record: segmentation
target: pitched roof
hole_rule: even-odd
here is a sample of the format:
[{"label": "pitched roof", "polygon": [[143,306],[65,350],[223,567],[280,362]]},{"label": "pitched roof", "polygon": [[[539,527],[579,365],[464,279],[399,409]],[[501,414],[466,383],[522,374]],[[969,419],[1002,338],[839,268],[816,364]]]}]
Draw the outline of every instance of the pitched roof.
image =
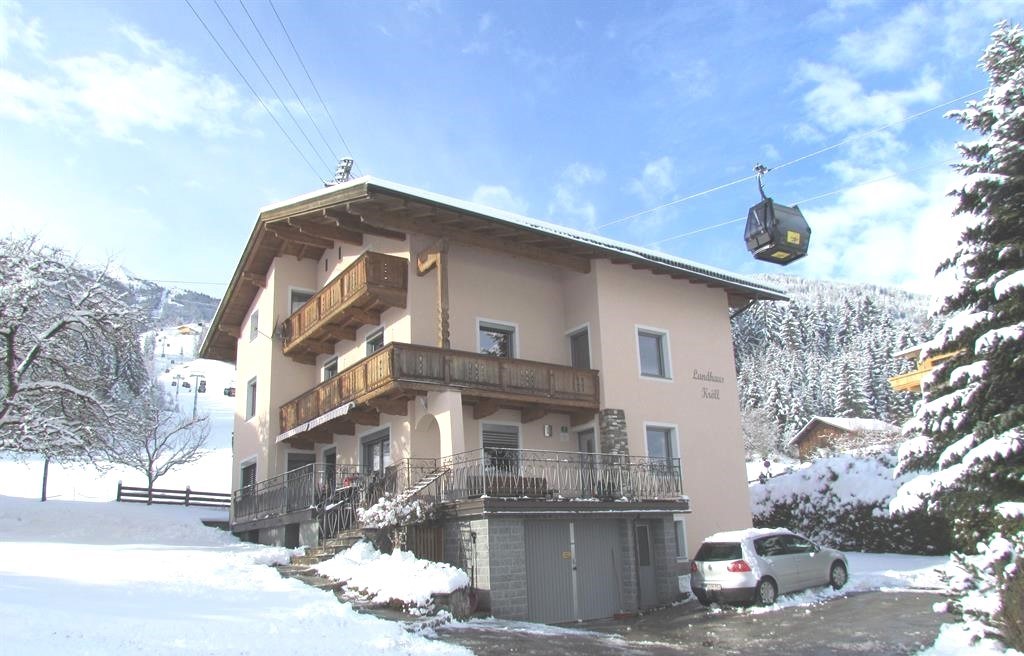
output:
[{"label": "pitched roof", "polygon": [[[354,229],[372,230],[373,226],[425,232],[442,229],[442,223],[432,223],[431,212],[443,213],[446,218],[454,217],[475,229],[458,231],[451,235],[452,240],[481,238],[490,230],[509,230],[530,235],[531,247],[521,247],[524,253],[549,250],[566,261],[589,266],[589,260],[599,258],[611,259],[664,274],[726,289],[731,305],[756,300],[789,300],[783,290],[715,267],[528,217],[369,176],[365,176],[265,206],[260,209],[259,217],[200,351],[200,356],[233,360],[234,345],[217,330],[223,326],[238,329],[256,294],[256,289],[241,282],[265,274],[285,238],[274,232],[279,225],[288,230],[297,223],[321,221],[336,210],[355,220],[358,225]],[[425,211],[414,219],[401,218],[410,207]],[[324,250],[308,245],[304,255],[319,258]],[[370,211],[377,212],[372,221],[361,215]],[[506,243],[514,241],[500,238]]]},{"label": "pitched roof", "polygon": [[898,426],[876,419],[865,418],[829,417],[815,416],[804,425],[789,442],[789,447],[798,444],[816,424],[825,424],[850,433],[858,432],[869,433],[881,433],[899,431]]}]

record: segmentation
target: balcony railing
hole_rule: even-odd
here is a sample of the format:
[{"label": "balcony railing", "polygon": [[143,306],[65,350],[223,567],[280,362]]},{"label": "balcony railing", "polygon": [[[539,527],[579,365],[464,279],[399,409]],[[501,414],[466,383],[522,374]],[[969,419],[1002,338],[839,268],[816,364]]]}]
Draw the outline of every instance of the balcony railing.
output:
[{"label": "balcony railing", "polygon": [[500,399],[512,404],[537,404],[563,411],[596,411],[599,406],[599,383],[597,371],[531,361],[501,358],[489,355],[399,343],[392,343],[299,397],[280,406],[280,432],[284,433],[350,402],[362,403],[386,388],[400,394],[404,390],[421,390],[432,385],[462,389],[465,396]]},{"label": "balcony railing", "polygon": [[441,459],[406,459],[387,467],[384,472],[365,472],[354,466],[308,465],[260,483],[237,490],[233,495],[234,523],[273,518],[297,511],[312,511],[320,523],[321,538],[333,537],[340,531],[357,525],[355,510],[373,505],[385,493],[400,494],[405,491],[439,503],[482,497],[558,500],[678,501],[683,494],[679,459],[620,456],[600,454],[510,449],[479,449]]},{"label": "balcony railing", "polygon": [[317,349],[311,347],[311,342],[336,342],[340,337],[342,329],[353,329],[367,323],[367,311],[377,311],[391,307],[406,307],[408,261],[403,258],[367,251],[341,273],[329,282],[297,311],[285,320],[283,328],[284,337],[283,350],[289,356],[316,354]]}]

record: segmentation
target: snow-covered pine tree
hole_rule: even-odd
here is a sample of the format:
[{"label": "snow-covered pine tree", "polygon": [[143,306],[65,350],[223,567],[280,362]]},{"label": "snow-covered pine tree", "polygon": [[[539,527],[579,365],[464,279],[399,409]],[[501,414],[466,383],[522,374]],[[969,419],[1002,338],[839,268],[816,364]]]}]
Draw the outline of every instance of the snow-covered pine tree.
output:
[{"label": "snow-covered pine tree", "polygon": [[[1024,551],[1024,30],[1003,22],[997,28],[981,62],[991,81],[984,98],[948,114],[980,138],[959,146],[963,160],[957,167],[967,178],[966,186],[954,193],[959,200],[956,213],[968,219],[954,256],[941,267],[954,270],[961,276],[959,290],[946,299],[944,312],[949,318],[930,350],[956,353],[933,376],[914,421],[921,434],[904,445],[903,471],[927,470],[902,488],[891,506],[896,510],[923,503],[953,519],[954,542],[962,552],[984,554],[985,566],[970,571],[957,607],[967,615],[974,604],[962,601],[987,586],[1002,595],[1002,610],[991,617],[979,612],[974,618],[999,631],[1004,640],[1020,649],[1024,640],[1024,576],[1019,555]],[[1016,558],[1016,567],[1005,567]]]}]

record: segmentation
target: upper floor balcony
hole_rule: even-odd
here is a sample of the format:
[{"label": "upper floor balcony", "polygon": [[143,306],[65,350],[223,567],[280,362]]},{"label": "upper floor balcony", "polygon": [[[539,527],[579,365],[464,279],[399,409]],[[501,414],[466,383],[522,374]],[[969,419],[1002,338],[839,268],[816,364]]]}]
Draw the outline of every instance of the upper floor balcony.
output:
[{"label": "upper floor balcony", "polygon": [[599,410],[599,380],[597,371],[526,360],[503,358],[491,355],[401,343],[391,343],[304,394],[280,406],[280,440],[306,432],[331,421],[336,431],[352,418],[350,414],[341,414],[349,403],[381,408],[392,414],[404,414],[405,401],[417,394],[444,389],[460,389],[465,403],[473,404],[475,417],[482,418],[502,407],[520,408],[526,421],[538,418],[549,412],[563,412],[583,422]]},{"label": "upper floor balcony", "polygon": [[404,258],[367,251],[341,273],[329,282],[283,323],[283,351],[285,355],[302,362],[313,363],[317,354],[333,353],[336,342],[342,339],[355,339],[355,330],[364,325],[377,325],[380,321],[380,312],[391,307],[405,307],[408,287],[408,260]]}]

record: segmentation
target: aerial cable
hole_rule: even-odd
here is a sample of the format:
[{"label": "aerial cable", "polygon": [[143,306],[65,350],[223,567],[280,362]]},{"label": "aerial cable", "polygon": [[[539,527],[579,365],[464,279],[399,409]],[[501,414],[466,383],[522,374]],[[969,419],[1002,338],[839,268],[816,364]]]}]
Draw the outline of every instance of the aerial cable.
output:
[{"label": "aerial cable", "polygon": [[321,182],[326,183],[309,160],[281,124],[233,60],[196,10],[189,0],[184,0],[214,42],[255,97],[302,159]]},{"label": "aerial cable", "polygon": [[[937,166],[955,163],[958,159],[949,159],[939,162],[935,162],[901,172],[894,173],[837,189],[801,200],[793,205],[798,205],[822,199],[842,192],[877,183],[885,180]],[[652,248],[660,246],[666,242],[690,236],[747,220],[746,216],[729,220],[695,229],[690,231],[663,238],[649,243],[647,247]]]},{"label": "aerial cable", "polygon": [[[836,143],[780,164],[770,167],[773,170],[784,168],[833,150],[856,140],[888,129],[897,125],[911,121],[929,113],[987,91],[987,87],[971,92],[873,129],[867,131],[856,133]],[[676,199],[655,207],[640,211],[598,226],[599,230],[694,199],[739,184],[755,179],[758,175],[754,174],[713,187],[709,189]]]},{"label": "aerial cable", "polygon": [[[329,119],[344,147],[347,153],[354,158],[352,151],[342,135],[327,105],[321,95],[291,37],[272,0],[267,0],[274,13],[295,55],[303,69],[310,83]],[[356,164],[357,171],[359,169],[358,163]]]},{"label": "aerial cable", "polygon": [[326,162],[311,141],[289,108],[276,89],[227,16],[220,4],[219,0],[214,0],[214,4],[235,36],[238,41],[278,100],[284,110],[292,120],[298,130],[321,163],[326,169],[331,170],[332,166]]},{"label": "aerial cable", "polygon": [[270,46],[242,0],[239,0],[239,3],[279,71],[323,142],[329,154],[337,161],[338,157],[335,153],[320,129],[317,123],[305,105],[300,95],[294,87],[290,80]]}]

